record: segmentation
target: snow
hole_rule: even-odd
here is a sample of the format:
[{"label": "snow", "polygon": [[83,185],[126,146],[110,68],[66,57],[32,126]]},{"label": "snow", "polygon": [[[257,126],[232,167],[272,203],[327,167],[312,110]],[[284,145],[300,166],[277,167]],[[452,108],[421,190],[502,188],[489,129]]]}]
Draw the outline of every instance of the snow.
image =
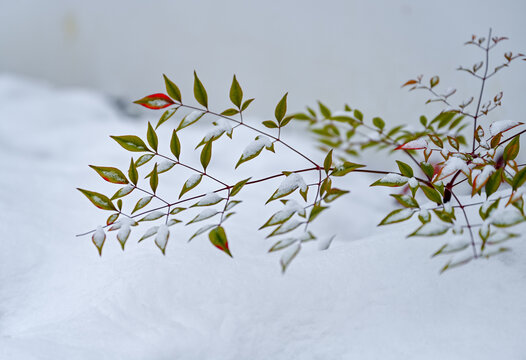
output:
[{"label": "snow", "polygon": [[196,110],[197,111],[193,111],[186,116],[184,117],[179,126],[181,128],[183,128],[188,126],[199,120],[204,114],[204,113],[205,112]]},{"label": "snow", "polygon": [[523,124],[524,123],[510,120],[499,120],[501,121],[496,121],[490,124],[489,130],[491,136],[495,136],[499,133],[507,131],[519,125]]},{"label": "snow", "polygon": [[411,188],[415,188],[419,185],[418,181],[415,177],[411,177],[408,182],[408,183]]},{"label": "snow", "polygon": [[[263,206],[268,194],[256,186],[246,186],[236,198],[244,201],[243,208],[225,227],[234,259],[215,249],[204,235],[187,244],[195,229],[178,223],[172,227],[165,258],[153,241],[136,242],[145,233],[155,236],[159,223],[145,223],[133,228],[123,253],[113,231],[108,233],[101,258],[88,236],[77,238],[73,235],[103,223],[111,213],[98,210],[74,188],[78,186],[110,192],[116,188],[104,182],[86,166],[91,163],[128,166],[129,155],[107,139],[110,134],[145,134],[147,120],[130,121],[116,112],[101,95],[81,90],[60,90],[0,75],[0,155],[3,166],[0,181],[0,226],[3,235],[0,245],[0,359],[15,360],[215,359],[220,360],[259,359],[287,360],[306,359],[452,359],[521,359],[526,352],[524,320],[526,316],[525,246],[523,237],[506,242],[514,251],[490,259],[478,260],[438,275],[446,258],[429,258],[448,238],[404,237],[419,224],[415,216],[409,222],[375,229],[374,225],[386,215],[390,199],[377,188],[367,187],[374,179],[362,174],[347,176],[341,187],[353,190],[351,194],[337,201],[312,224],[320,239],[338,234],[327,251],[316,251],[316,242],[302,243],[300,252],[282,276],[279,262],[284,253],[266,253],[279,238],[265,239],[265,232],[255,230],[272,214],[282,208],[278,200]],[[274,159],[257,158],[257,166],[264,176],[277,167]],[[184,131],[198,142],[209,129],[199,123]],[[209,170],[219,177],[231,177],[232,167],[213,167]],[[295,134],[291,131],[285,137],[305,146],[304,133]],[[294,155],[279,150],[280,162],[294,161]],[[246,121],[256,125],[261,122],[247,117]],[[152,111],[152,121],[162,113]],[[517,231],[510,232],[525,233],[522,224]]]},{"label": "snow", "polygon": [[159,226],[155,240],[156,245],[164,252],[164,250],[166,247],[170,234],[168,227],[168,226],[163,224]]},{"label": "snow", "polygon": [[202,176],[201,174],[192,174],[185,183],[185,187],[190,188],[192,187],[196,184],[201,180]]},{"label": "snow", "polygon": [[390,173],[381,178],[381,183],[392,184],[398,184],[402,185],[408,182],[409,179],[406,177],[398,174],[392,173]]}]

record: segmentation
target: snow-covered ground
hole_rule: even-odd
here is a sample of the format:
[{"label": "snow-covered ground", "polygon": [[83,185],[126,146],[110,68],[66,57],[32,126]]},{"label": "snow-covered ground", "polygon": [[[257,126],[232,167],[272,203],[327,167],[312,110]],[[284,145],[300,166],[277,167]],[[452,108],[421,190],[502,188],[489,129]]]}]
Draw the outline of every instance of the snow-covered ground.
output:
[{"label": "snow-covered ground", "polygon": [[[164,257],[150,240],[137,245],[138,232],[133,233],[124,253],[115,239],[109,236],[101,258],[88,237],[76,238],[75,234],[92,228],[108,216],[97,210],[74,188],[79,187],[97,190],[109,189],[87,165],[126,166],[130,158],[107,135],[145,134],[146,119],[126,119],[101,95],[77,89],[60,90],[6,75],[0,78],[0,360],[95,359],[256,359],[526,359],[526,308],[526,248],[523,237],[510,243],[514,251],[488,261],[481,260],[439,275],[443,261],[429,258],[444,239],[406,238],[406,224],[379,229],[374,227],[393,205],[381,192],[368,190],[371,178],[350,175],[343,186],[353,192],[320,217],[316,233],[339,234],[328,251],[317,251],[315,244],[306,247],[282,277],[277,257],[266,253],[271,244],[257,229],[272,212],[262,205],[273,189],[269,187],[262,196],[260,187],[243,189],[238,214],[225,224],[234,258],[230,258],[213,248],[205,236],[186,243],[195,228],[177,226]],[[214,155],[210,169],[219,177],[238,180],[256,170],[260,176],[280,172],[282,164],[295,162],[294,156],[279,148],[278,156],[268,152],[233,174],[232,167],[250,137],[226,152],[231,144],[223,138]],[[202,138],[203,127],[185,129],[187,138]],[[301,143],[301,135],[288,134],[292,141],[306,148],[310,142]]]}]

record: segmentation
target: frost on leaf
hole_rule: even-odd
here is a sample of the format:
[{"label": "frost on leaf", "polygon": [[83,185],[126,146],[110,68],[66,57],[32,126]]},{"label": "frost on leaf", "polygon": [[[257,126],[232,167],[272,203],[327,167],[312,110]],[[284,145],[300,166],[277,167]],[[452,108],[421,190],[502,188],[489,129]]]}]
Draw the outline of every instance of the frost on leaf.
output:
[{"label": "frost on leaf", "polygon": [[263,148],[267,148],[268,150],[273,151],[273,143],[268,137],[260,135],[255,138],[255,140],[246,147],[241,156],[235,167],[237,168],[242,163],[252,159],[259,155],[263,149]]},{"label": "frost on leaf", "polygon": [[400,150],[398,149],[407,150],[416,150],[427,149],[428,145],[428,143],[426,139],[421,138],[419,139],[413,140],[406,143],[395,148],[395,150]]},{"label": "frost on leaf", "polygon": [[99,255],[101,255],[102,249],[103,246],[106,238],[106,234],[101,226],[98,226],[92,237],[92,241],[97,248],[99,253]]},{"label": "frost on leaf", "polygon": [[278,188],[269,199],[267,203],[271,201],[275,200],[288,195],[295,191],[295,190],[299,188],[301,193],[305,193],[307,190],[307,186],[303,178],[298,173],[292,173],[286,177],[279,186]]},{"label": "frost on leaf", "polygon": [[497,121],[492,123],[489,128],[490,134],[492,136],[505,132],[515,127],[523,124],[524,123],[520,122],[509,120],[500,120],[502,121]]},{"label": "frost on leaf", "polygon": [[466,161],[454,156],[452,156],[446,161],[444,165],[439,171],[436,176],[436,180],[441,180],[455,174],[456,172],[461,171],[467,176],[469,175],[470,171],[469,167],[466,163]]},{"label": "frost on leaf", "polygon": [[155,244],[159,247],[164,256],[166,247],[170,234],[169,230],[167,225],[164,224],[159,226],[155,240]]}]

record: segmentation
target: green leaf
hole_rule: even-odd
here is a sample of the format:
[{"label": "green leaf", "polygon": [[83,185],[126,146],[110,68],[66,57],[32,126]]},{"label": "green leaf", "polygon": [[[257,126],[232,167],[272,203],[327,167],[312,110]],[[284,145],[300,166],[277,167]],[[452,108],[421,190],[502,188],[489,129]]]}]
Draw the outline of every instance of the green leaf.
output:
[{"label": "green leaf", "polygon": [[174,115],[178,108],[176,107],[172,108],[171,108],[165,111],[159,120],[155,128],[156,129]]},{"label": "green leaf", "polygon": [[102,194],[95,192],[78,188],[76,189],[80,191],[80,192],[84,194],[96,207],[104,210],[108,210],[117,211],[117,210],[114,205],[108,197]]},{"label": "green leaf", "polygon": [[180,193],[179,198],[180,198],[187,192],[194,188],[201,182],[202,176],[201,174],[194,174],[186,181]]},{"label": "green leaf", "polygon": [[234,105],[240,109],[242,104],[243,93],[241,88],[237,80],[235,75],[234,74],[232,84],[230,90],[230,99]]},{"label": "green leaf", "polygon": [[385,126],[385,124],[384,120],[378,117],[374,117],[372,121],[374,126],[375,126],[381,130],[383,130]]},{"label": "green leaf", "polygon": [[312,209],[309,215],[308,221],[311,222],[323,211],[329,208],[315,204]]},{"label": "green leaf", "polygon": [[125,176],[119,169],[112,167],[101,167],[90,165],[89,166],[93,169],[105,180],[111,183],[120,184],[128,184],[128,181]]},{"label": "green leaf", "polygon": [[432,178],[434,174],[434,166],[426,162],[421,162],[420,165],[421,168],[424,173],[428,178]]},{"label": "green leaf", "polygon": [[224,110],[221,114],[221,115],[228,116],[232,116],[238,114],[239,112],[238,110],[231,108]]},{"label": "green leaf", "polygon": [[387,215],[378,225],[379,226],[402,222],[411,218],[415,212],[414,210],[410,209],[396,209]]},{"label": "green leaf", "polygon": [[327,119],[331,118],[331,112],[328,107],[323,104],[322,102],[318,101],[319,108],[321,113],[323,117]]},{"label": "green leaf", "polygon": [[167,76],[163,74],[164,79],[167,93],[173,99],[179,102],[182,102],[181,92],[180,91],[176,84],[171,81]]},{"label": "green leaf", "polygon": [[355,109],[353,113],[355,118],[361,122],[363,121],[363,115],[359,110]]},{"label": "green leaf", "polygon": [[148,122],[147,139],[147,140],[149,144],[153,149],[155,151],[157,151],[158,145],[158,139],[157,135],[150,122]]},{"label": "green leaf", "polygon": [[267,121],[263,121],[262,123],[265,127],[270,128],[277,128],[279,127],[274,121],[270,120],[265,120]]},{"label": "green leaf", "polygon": [[156,162],[150,177],[150,186],[154,194],[155,194],[158,184],[158,172],[157,168],[158,164]]},{"label": "green leaf", "polygon": [[409,179],[405,177],[401,176],[397,174],[387,174],[387,175],[371,184],[370,186],[382,186],[395,187],[399,187],[405,185],[408,181]]},{"label": "green leaf", "polygon": [[505,148],[504,150],[503,157],[505,162],[507,162],[516,158],[519,152],[520,148],[520,137],[516,135],[509,143]]},{"label": "green leaf", "polygon": [[194,72],[194,96],[198,103],[208,109],[208,100],[207,93],[204,86],[203,85],[199,79],[195,71]]},{"label": "green leaf", "polygon": [[287,125],[294,117],[294,115],[288,115],[290,116],[286,116],[282,121],[280,125],[280,127],[283,127]]},{"label": "green leaf", "polygon": [[145,164],[151,160],[154,156],[153,154],[145,154],[141,156],[135,161],[135,166],[138,167],[139,167]]},{"label": "green leaf", "polygon": [[212,141],[208,141],[203,148],[200,156],[200,160],[204,170],[206,171],[206,169],[211,159],[212,151]]},{"label": "green leaf", "polygon": [[285,94],[282,98],[278,103],[275,109],[275,117],[278,123],[278,125],[282,121],[286,114],[287,108],[287,99],[288,93],[285,93]]},{"label": "green leaf", "polygon": [[501,183],[503,169],[499,168],[498,170],[491,175],[486,183],[485,188],[486,196],[488,197],[492,194],[497,191]]},{"label": "green leaf", "polygon": [[256,99],[252,98],[247,100],[246,100],[243,104],[241,108],[241,111],[247,110],[245,109]]},{"label": "green leaf", "polygon": [[358,164],[345,161],[343,164],[334,169],[331,175],[332,176],[336,176],[338,177],[346,175],[346,174],[359,168],[365,167],[365,165]]},{"label": "green leaf", "polygon": [[223,227],[219,226],[210,231],[209,236],[210,242],[216,247],[231,257],[232,257],[232,255],[229,249],[227,237]]},{"label": "green leaf", "polygon": [[273,252],[281,250],[288,247],[293,244],[298,243],[299,243],[299,240],[296,238],[286,238],[275,243],[268,251],[269,252]]},{"label": "green leaf", "polygon": [[324,169],[326,173],[327,174],[328,174],[330,169],[332,165],[332,159],[333,149],[331,149],[327,154],[324,161]]},{"label": "green leaf", "polygon": [[428,186],[422,185],[421,184],[420,188],[424,193],[424,194],[429,200],[438,204],[441,204],[442,202],[442,198],[439,192],[436,190]]},{"label": "green leaf", "polygon": [[175,130],[173,130],[170,144],[170,148],[173,155],[179,160],[179,158],[181,150],[181,145],[179,139]]},{"label": "green leaf", "polygon": [[231,191],[230,193],[230,197],[232,197],[236,195],[244,186],[251,178],[250,176],[249,178],[242,180],[238,182],[233,186]]},{"label": "green leaf", "polygon": [[117,142],[125,149],[129,151],[136,152],[141,152],[150,151],[145,144],[139,137],[132,135],[126,135],[122,136],[109,136]]},{"label": "green leaf", "polygon": [[128,174],[130,181],[135,185],[137,185],[138,179],[138,174],[135,163],[133,160],[133,158],[131,158]]},{"label": "green leaf", "polygon": [[343,190],[341,190],[337,188],[332,188],[328,190],[324,198],[324,200],[327,204],[328,203],[332,202],[341,196],[346,194],[350,192],[349,191]]},{"label": "green leaf", "polygon": [[196,231],[188,240],[188,242],[192,241],[193,239],[211,229],[217,226],[216,224],[210,224],[203,226]]},{"label": "green leaf", "polygon": [[396,160],[397,163],[401,174],[406,177],[410,178],[414,176],[413,170],[412,170],[411,166],[401,161]]},{"label": "green leaf", "polygon": [[526,167],[516,173],[513,179],[512,184],[513,190],[515,190],[524,184],[526,180]]}]

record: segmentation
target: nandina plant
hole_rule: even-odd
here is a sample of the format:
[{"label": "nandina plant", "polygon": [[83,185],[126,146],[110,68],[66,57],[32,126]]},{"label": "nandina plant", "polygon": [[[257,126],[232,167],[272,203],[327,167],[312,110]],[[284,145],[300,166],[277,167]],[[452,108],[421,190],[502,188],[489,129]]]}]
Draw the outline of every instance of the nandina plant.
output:
[{"label": "nandina plant", "polygon": [[[521,122],[505,120],[488,123],[484,121],[488,114],[502,105],[503,92],[486,97],[485,85],[492,77],[518,59],[526,60],[523,54],[505,53],[503,62],[490,67],[490,51],[507,38],[491,36],[491,29],[488,38],[474,36],[465,44],[481,48],[482,60],[471,67],[458,67],[481,82],[478,94],[463,101],[454,101],[456,89],[439,90],[440,77],[434,76],[427,80],[421,75],[401,86],[428,92],[431,96],[427,103],[440,102],[445,108],[431,120],[422,115],[415,126],[400,125],[389,128],[383,119],[375,116],[369,123],[359,110],[346,105],[343,111],[334,112],[322,103],[301,113],[287,113],[287,93],[283,96],[274,109],[273,120],[266,120],[259,126],[244,121],[243,116],[254,99],[246,99],[241,87],[234,75],[228,96],[234,106],[221,112],[209,109],[207,91],[195,72],[193,92],[197,105],[187,104],[175,82],[164,76],[166,93],[152,94],[134,102],[152,110],[164,110],[155,126],[148,122],[145,139],[135,135],[111,136],[119,145],[133,155],[125,169],[107,166],[90,166],[105,180],[120,187],[110,196],[89,190],[79,189],[95,206],[110,213],[105,225],[81,235],[92,234],[92,240],[101,255],[107,233],[114,233],[123,250],[133,228],[145,223],[155,223],[139,233],[139,243],[151,237],[164,255],[171,235],[177,231],[177,226],[202,223],[190,240],[206,233],[214,246],[231,257],[225,222],[234,215],[233,208],[241,203],[242,189],[247,186],[261,186],[269,195],[267,202],[278,201],[283,207],[262,224],[260,230],[269,232],[267,237],[276,239],[268,251],[282,251],[280,263],[284,272],[306,243],[319,239],[310,226],[332,203],[349,192],[333,186],[333,179],[363,173],[382,175],[370,186],[385,186],[394,188],[392,196],[399,205],[380,221],[380,226],[406,221],[416,216],[419,224],[408,236],[443,236],[447,240],[432,256],[450,255],[442,271],[482,257],[486,258],[508,250],[502,243],[518,235],[509,229],[525,220],[523,199],[526,167],[516,161],[520,151]],[[213,144],[227,137],[232,139],[240,126],[254,133],[252,139],[239,138],[248,145],[237,158],[235,168],[246,165],[264,151],[289,151],[310,166],[298,169],[276,169],[276,173],[249,177],[230,183],[207,171],[213,155]],[[293,125],[297,121],[307,121],[310,129],[317,137],[318,146],[324,154],[319,161],[307,156],[303,150],[290,145],[282,135],[282,128]],[[181,141],[185,129],[204,118],[212,118],[209,130],[194,149],[200,153],[200,167],[183,160]],[[380,151],[384,149],[401,158],[395,160],[398,171],[376,170],[350,160],[369,148]],[[158,190],[163,174],[178,169],[192,172],[174,199],[160,196]],[[169,152],[161,152],[157,133],[163,127],[170,132]],[[327,248],[333,237],[323,233],[321,248]],[[281,184],[276,188],[268,188],[269,181],[282,177]],[[305,181],[305,176],[315,176],[313,184]],[[461,196],[462,186],[468,189],[469,196]],[[467,211],[472,207],[478,207],[478,213]],[[175,119],[176,126],[167,126]]]}]

